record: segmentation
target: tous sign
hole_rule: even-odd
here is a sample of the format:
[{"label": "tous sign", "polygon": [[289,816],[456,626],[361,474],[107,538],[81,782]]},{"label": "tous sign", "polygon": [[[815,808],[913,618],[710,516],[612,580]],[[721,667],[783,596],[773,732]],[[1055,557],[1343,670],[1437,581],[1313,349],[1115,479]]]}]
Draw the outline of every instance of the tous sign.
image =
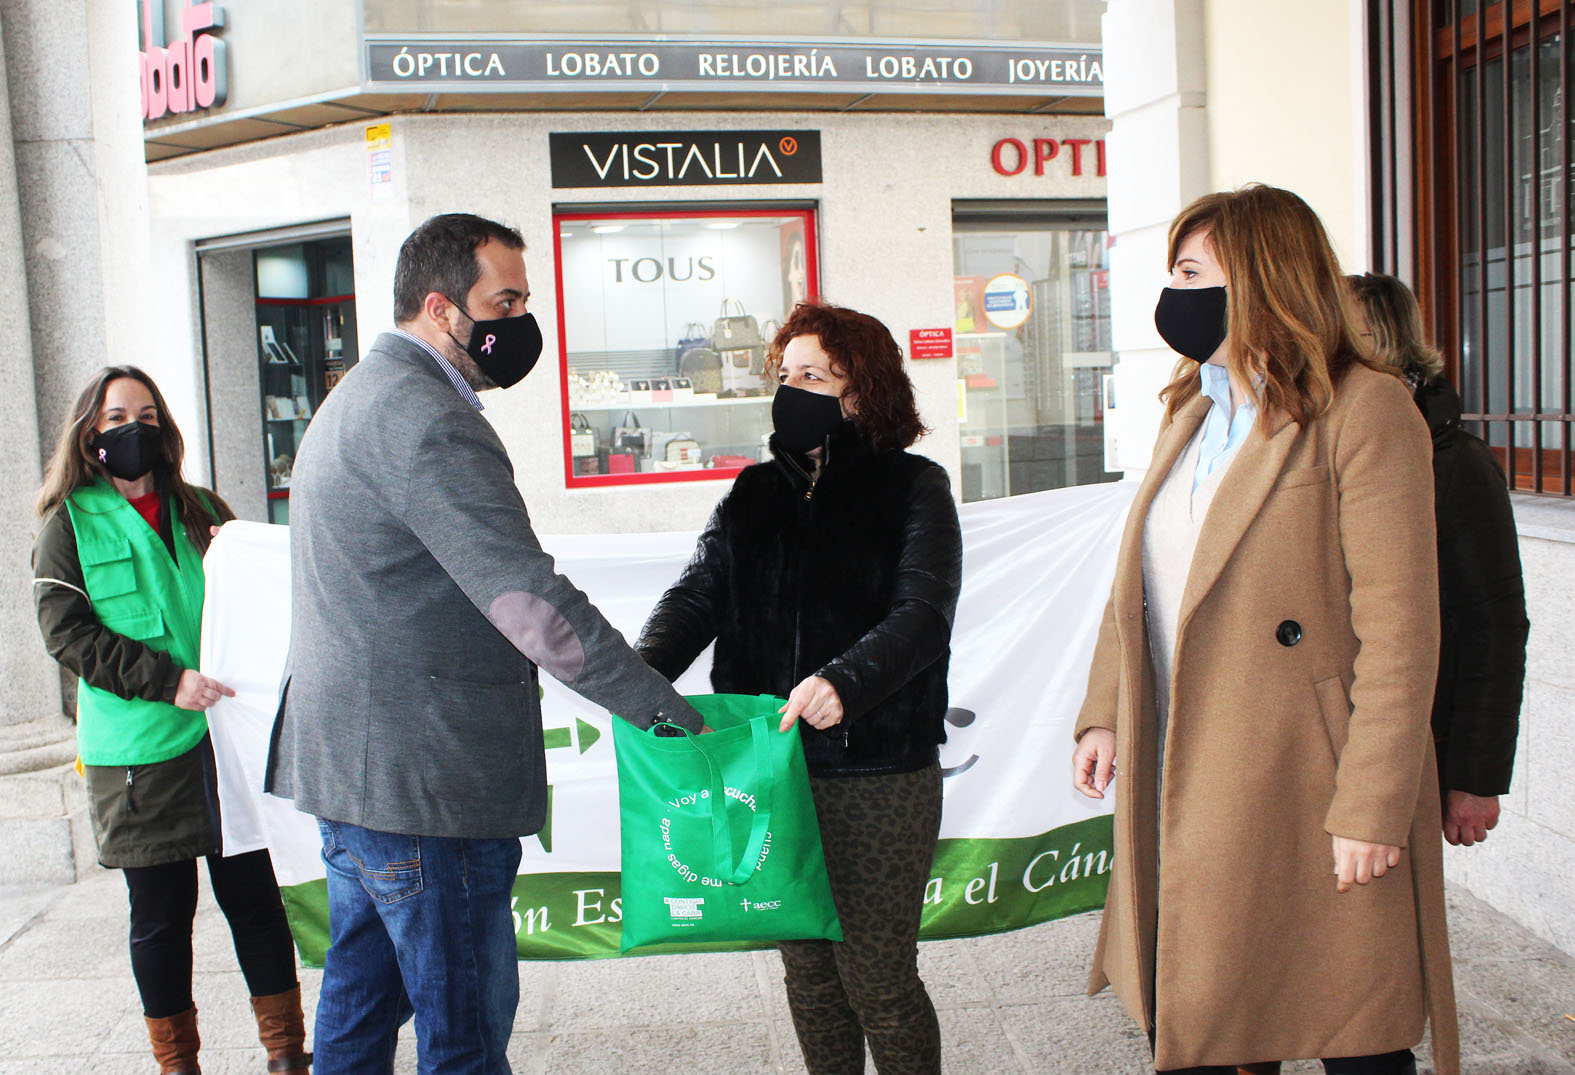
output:
[{"label": "tous sign", "polygon": [[226,20],[224,9],[211,2],[195,4],[181,8],[179,37],[172,41],[165,37],[164,0],[139,0],[142,11],[141,87],[143,116],[145,120],[159,119],[167,114],[180,114],[223,105],[227,97],[227,70],[226,43],[213,34],[203,31],[223,29]]}]

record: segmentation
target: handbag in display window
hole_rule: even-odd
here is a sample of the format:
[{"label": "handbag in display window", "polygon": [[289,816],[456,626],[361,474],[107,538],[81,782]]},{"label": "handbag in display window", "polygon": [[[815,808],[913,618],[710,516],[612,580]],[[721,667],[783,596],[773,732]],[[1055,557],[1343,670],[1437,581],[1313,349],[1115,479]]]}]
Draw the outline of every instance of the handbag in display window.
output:
[{"label": "handbag in display window", "polygon": [[589,420],[584,414],[576,412],[570,415],[570,454],[574,457],[596,456],[597,451],[597,436]]},{"label": "handbag in display window", "polygon": [[679,364],[679,373],[692,382],[693,392],[701,394],[718,394],[722,389],[722,360],[719,354],[709,346],[702,345],[691,348],[684,353]]},{"label": "handbag in display window", "polygon": [[741,302],[735,299],[723,299],[718,317],[714,323],[710,339],[712,348],[721,351],[745,348],[764,347],[758,322],[755,317],[746,313]]},{"label": "handbag in display window", "polygon": [[708,467],[719,469],[741,469],[753,464],[757,461],[750,456],[734,454],[717,454],[712,457],[708,463]]},{"label": "handbag in display window", "polygon": [[702,464],[702,451],[700,443],[692,438],[675,438],[667,443],[664,450],[665,461],[670,464],[687,467],[692,466],[697,467]]},{"label": "handbag in display window", "polygon": [[736,397],[765,394],[765,387],[763,378],[766,348],[756,319],[745,312],[739,300],[725,299],[722,304],[721,314],[714,323],[710,347],[719,355],[721,362],[721,395]]},{"label": "handbag in display window", "polygon": [[678,341],[675,354],[679,364],[678,372],[682,373],[682,361],[685,353],[695,348],[709,346],[709,335],[703,323],[696,321],[691,321],[685,326]]},{"label": "handbag in display window", "polygon": [[625,413],[619,425],[613,428],[611,442],[612,450],[622,453],[642,454],[647,450],[649,433],[640,423],[638,417],[630,411]]},{"label": "handbag in display window", "polygon": [[702,461],[699,444],[689,430],[671,432],[652,429],[648,434],[647,449],[648,469],[667,471],[701,466]]}]

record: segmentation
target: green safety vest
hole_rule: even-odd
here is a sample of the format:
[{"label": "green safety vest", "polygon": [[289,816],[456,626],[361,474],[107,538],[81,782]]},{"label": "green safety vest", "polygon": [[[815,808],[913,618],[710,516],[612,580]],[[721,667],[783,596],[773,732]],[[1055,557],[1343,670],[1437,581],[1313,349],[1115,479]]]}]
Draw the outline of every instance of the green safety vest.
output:
[{"label": "green safety vest", "polygon": [[[179,570],[162,538],[120,493],[102,479],[72,492],[65,501],[75,533],[84,584],[97,619],[106,628],[170,655],[182,669],[198,668],[204,584],[202,559],[177,517],[172,496],[167,501]],[[140,765],[176,758],[200,742],[207,730],[206,714],[159,701],[128,699],[81,681],[78,691],[77,737],[80,760],[89,765]]]}]

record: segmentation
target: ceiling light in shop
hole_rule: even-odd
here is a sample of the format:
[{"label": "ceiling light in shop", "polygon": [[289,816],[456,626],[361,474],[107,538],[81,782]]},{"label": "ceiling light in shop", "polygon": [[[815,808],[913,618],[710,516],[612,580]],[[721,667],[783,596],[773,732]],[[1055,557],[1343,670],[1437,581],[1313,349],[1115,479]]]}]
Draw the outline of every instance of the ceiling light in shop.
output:
[{"label": "ceiling light in shop", "polygon": [[573,233],[567,230],[561,230],[559,234],[560,238],[567,239],[573,237]]},{"label": "ceiling light in shop", "polygon": [[607,224],[592,227],[593,232],[599,234],[607,234],[619,232],[624,230],[624,225],[618,224]]},{"label": "ceiling light in shop", "polygon": [[718,221],[709,223],[705,227],[714,230],[728,230],[737,228],[740,225],[735,221]]}]

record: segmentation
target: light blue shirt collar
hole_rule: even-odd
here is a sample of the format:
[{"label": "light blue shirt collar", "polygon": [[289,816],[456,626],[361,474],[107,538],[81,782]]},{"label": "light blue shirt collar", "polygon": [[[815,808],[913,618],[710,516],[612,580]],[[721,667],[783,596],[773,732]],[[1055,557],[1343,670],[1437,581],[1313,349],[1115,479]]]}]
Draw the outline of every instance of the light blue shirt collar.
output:
[{"label": "light blue shirt collar", "polygon": [[1228,464],[1235,451],[1246,439],[1257,419],[1256,403],[1249,397],[1232,413],[1228,370],[1224,366],[1205,362],[1200,365],[1200,378],[1202,390],[1214,403],[1205,419],[1193,487],[1193,491],[1217,470]]},{"label": "light blue shirt collar", "polygon": [[433,358],[452,385],[466,401],[478,411],[485,410],[477,394],[465,380],[462,374],[437,350],[426,341],[411,333],[395,328],[392,332],[421,347]]}]

